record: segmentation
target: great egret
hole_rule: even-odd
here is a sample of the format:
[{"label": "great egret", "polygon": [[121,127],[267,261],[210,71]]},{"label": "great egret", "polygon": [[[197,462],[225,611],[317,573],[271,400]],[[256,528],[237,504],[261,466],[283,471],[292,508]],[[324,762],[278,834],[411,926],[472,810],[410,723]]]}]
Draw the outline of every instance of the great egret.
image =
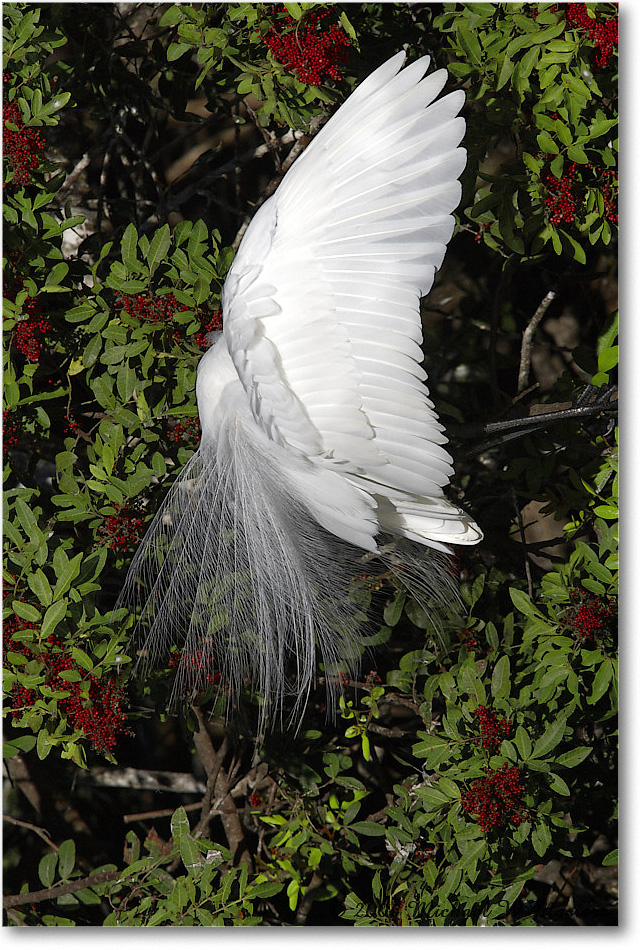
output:
[{"label": "great egret", "polygon": [[333,701],[333,671],[354,667],[359,657],[360,611],[349,595],[351,577],[364,571],[363,558],[379,559],[424,602],[430,597],[443,605],[453,596],[445,557],[451,544],[473,545],[483,536],[471,517],[443,496],[453,470],[444,435],[425,384],[419,302],[431,287],[453,229],[466,153],[459,145],[464,134],[463,91],[437,98],[446,80],[445,69],[427,75],[427,55],[403,69],[405,54],[400,51],[366,78],[320,131],[253,218],[226,279],[223,294],[223,330],[198,364],[197,397],[202,434],[200,446],[175,484],[135,556],[123,596],[142,605],[141,623],[147,627],[143,652],[152,662],[174,642],[183,643],[175,689],[193,695],[218,670],[232,701],[249,677],[263,699],[263,719],[271,718],[291,693],[299,713],[314,680],[318,650]]}]

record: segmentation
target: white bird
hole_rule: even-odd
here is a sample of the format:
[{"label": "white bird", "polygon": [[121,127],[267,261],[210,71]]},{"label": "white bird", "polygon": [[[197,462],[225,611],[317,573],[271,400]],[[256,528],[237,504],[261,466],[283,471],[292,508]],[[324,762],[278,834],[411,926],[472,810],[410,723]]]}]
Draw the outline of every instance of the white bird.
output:
[{"label": "white bird", "polygon": [[256,213],[240,245],[223,290],[223,330],[199,363],[196,390],[202,435],[199,448],[172,489],[133,560],[123,596],[143,606],[140,622],[148,628],[142,653],[153,662],[175,642],[183,643],[175,688],[182,694],[198,693],[214,670],[219,672],[233,703],[245,683],[252,682],[261,697],[264,723],[279,713],[288,694],[299,715],[315,677],[317,657],[323,662],[332,705],[337,670],[354,670],[362,652],[360,610],[350,596],[351,578],[364,571],[364,558],[378,558],[426,605],[431,597],[443,606],[455,598],[445,557],[451,544],[473,545],[483,536],[471,517],[443,496],[453,471],[444,435],[425,384],[419,306],[443,260],[462,190],[458,179],[465,165],[462,91],[437,98],[447,78],[445,69],[427,75],[427,55],[401,70],[406,55],[400,51],[362,82],[294,163],[271,198]]}]

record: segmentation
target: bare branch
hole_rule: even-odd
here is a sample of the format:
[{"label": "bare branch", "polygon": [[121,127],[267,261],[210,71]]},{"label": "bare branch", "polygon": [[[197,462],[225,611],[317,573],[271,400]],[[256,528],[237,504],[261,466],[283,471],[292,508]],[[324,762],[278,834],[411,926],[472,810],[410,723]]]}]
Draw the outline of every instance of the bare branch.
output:
[{"label": "bare branch", "polygon": [[[199,707],[192,707],[199,724],[199,731],[194,734],[195,747],[208,776],[207,790],[203,800],[201,816],[194,833],[197,837],[203,835],[211,817],[216,814],[220,817],[229,846],[235,861],[251,863],[251,856],[248,850],[242,846],[245,836],[235,803],[230,793],[231,783],[222,771],[222,765],[228,749],[227,737],[224,739],[218,754],[214,749],[202,711]],[[217,800],[211,801],[215,794]]]},{"label": "bare branch", "polygon": [[107,882],[117,880],[125,873],[121,870],[100,872],[90,876],[36,891],[10,895],[3,897],[3,908],[7,908],[25,904],[36,903],[47,900],[56,900],[60,895],[70,894],[88,887]]},{"label": "bare branch", "polygon": [[57,852],[59,851],[59,847],[55,843],[49,836],[45,830],[29,822],[17,819],[9,815],[3,814],[3,820],[11,824],[31,830],[37,834],[46,844]]},{"label": "bare branch", "polygon": [[[175,813],[175,808],[165,808],[145,812],[126,814],[122,817],[125,824],[132,823],[139,821],[153,820],[166,817],[170,817]],[[201,810],[202,804],[200,801],[195,803],[183,804],[182,807],[187,812]]]},{"label": "bare branch", "polygon": [[523,333],[518,380],[518,390],[521,391],[527,388],[532,355],[534,336],[536,330],[556,296],[556,291],[551,290],[544,297]]}]

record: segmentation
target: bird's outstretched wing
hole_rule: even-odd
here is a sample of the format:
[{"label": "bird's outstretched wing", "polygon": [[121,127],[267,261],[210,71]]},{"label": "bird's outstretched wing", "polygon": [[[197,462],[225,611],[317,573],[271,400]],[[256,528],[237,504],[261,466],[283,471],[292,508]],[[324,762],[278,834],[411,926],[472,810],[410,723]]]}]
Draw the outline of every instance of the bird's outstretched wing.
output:
[{"label": "bird's outstretched wing", "polygon": [[445,440],[423,380],[419,300],[430,288],[455,224],[451,213],[460,199],[459,177],[465,164],[465,151],[458,147],[464,132],[464,120],[458,116],[465,97],[460,91],[435,101],[447,78],[444,69],[423,78],[430,58],[424,57],[400,72],[405,56],[400,52],[369,76],[336,113],[286,175],[273,197],[258,211],[239,248],[225,288],[225,330],[228,348],[250,400],[255,420],[274,441],[378,484],[420,495],[438,496],[452,473],[450,457],[443,447]]},{"label": "bird's outstretched wing", "polygon": [[[416,527],[423,514],[432,523],[427,535],[440,542],[474,543],[482,535],[469,517],[446,501],[442,491],[453,472],[442,429],[425,385],[419,302],[431,286],[455,224],[452,215],[462,193],[458,178],[465,166],[465,151],[459,146],[466,125],[458,114],[465,99],[462,91],[437,99],[447,77],[444,69],[427,76],[428,56],[401,70],[405,54],[400,52],[369,76],[345,102],[291,168],[271,199],[260,208],[242,241],[224,290],[224,323],[227,347],[250,402],[255,421],[274,442],[347,476],[367,492],[393,502],[388,527],[406,533],[410,518]],[[420,499],[431,499],[431,511]]]}]

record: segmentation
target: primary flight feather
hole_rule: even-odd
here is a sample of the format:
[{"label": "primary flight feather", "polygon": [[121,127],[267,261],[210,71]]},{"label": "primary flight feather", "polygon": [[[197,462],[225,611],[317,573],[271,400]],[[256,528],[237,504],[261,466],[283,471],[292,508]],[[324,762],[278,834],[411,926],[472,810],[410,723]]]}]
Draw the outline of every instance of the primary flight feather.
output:
[{"label": "primary flight feather", "polygon": [[142,604],[141,623],[147,627],[143,654],[154,661],[176,641],[182,644],[176,689],[187,694],[200,690],[216,670],[233,701],[249,678],[262,698],[265,721],[281,709],[286,694],[293,694],[299,711],[315,678],[317,650],[331,685],[333,671],[354,668],[361,654],[359,613],[349,594],[351,577],[363,570],[363,557],[378,558],[424,601],[448,602],[450,580],[439,551],[448,553],[450,544],[475,544],[482,536],[473,519],[443,496],[454,469],[422,370],[420,298],[428,292],[452,234],[466,152],[459,146],[464,133],[463,91],[437,98],[447,78],[443,69],[426,76],[428,56],[402,69],[405,54],[399,52],[364,80],[308,146],[252,220],[227,277],[223,292],[223,332],[200,360],[196,393],[202,433],[201,445],[170,492],[133,561],[123,596]]}]

